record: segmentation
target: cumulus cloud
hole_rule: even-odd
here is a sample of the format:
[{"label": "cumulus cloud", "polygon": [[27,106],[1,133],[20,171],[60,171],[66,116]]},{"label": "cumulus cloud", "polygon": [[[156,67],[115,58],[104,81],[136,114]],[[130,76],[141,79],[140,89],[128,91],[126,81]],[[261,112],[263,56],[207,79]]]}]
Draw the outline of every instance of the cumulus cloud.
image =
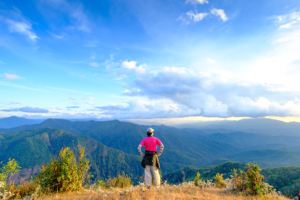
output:
[{"label": "cumulus cloud", "polygon": [[[210,72],[196,72],[185,68],[169,67],[165,67],[161,70],[154,73],[149,72],[139,75],[131,82],[127,85],[123,95],[128,98],[123,105],[113,105],[97,107],[98,111],[104,114],[112,116],[115,118],[150,118],[173,117],[199,116],[210,117],[253,117],[276,116],[300,116],[300,102],[295,100],[295,93],[284,91],[284,95],[279,89],[282,85],[266,83],[258,83],[247,80],[244,77],[225,70],[217,70]],[[128,63],[128,68],[133,68],[134,63]]]},{"label": "cumulus cloud", "polygon": [[206,0],[186,0],[186,3],[197,4],[201,4],[210,3]]},{"label": "cumulus cloud", "polygon": [[222,21],[227,21],[228,19],[228,17],[226,15],[224,10],[220,9],[213,8],[211,11],[211,14],[215,15],[221,18]]},{"label": "cumulus cloud", "polygon": [[4,109],[0,111],[9,112],[19,112],[34,113],[47,113],[50,111],[48,110],[36,107],[31,107],[25,106],[27,107],[18,108]]},{"label": "cumulus cloud", "polygon": [[12,32],[16,32],[26,36],[28,39],[34,42],[38,39],[38,37],[32,30],[32,24],[26,21],[21,21],[7,20],[7,24],[9,25],[9,30]]},{"label": "cumulus cloud", "polygon": [[5,78],[3,79],[10,80],[21,79],[22,77],[12,74],[9,74],[5,73],[3,77]]},{"label": "cumulus cloud", "polygon": [[146,70],[144,66],[146,65],[142,65],[138,66],[136,64],[138,63],[135,61],[123,61],[121,67],[122,65],[122,68],[130,70],[135,70],[136,72],[136,73],[140,74],[145,73]]}]

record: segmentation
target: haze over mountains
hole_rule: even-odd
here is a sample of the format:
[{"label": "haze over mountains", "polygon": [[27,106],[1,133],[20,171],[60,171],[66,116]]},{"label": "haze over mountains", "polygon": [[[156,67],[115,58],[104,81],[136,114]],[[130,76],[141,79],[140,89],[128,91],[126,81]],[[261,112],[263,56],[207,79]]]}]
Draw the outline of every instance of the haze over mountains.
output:
[{"label": "haze over mountains", "polygon": [[[128,174],[137,182],[143,173],[143,169],[140,164],[141,158],[138,153],[137,147],[140,142],[146,135],[147,126],[114,120],[110,121],[73,121],[58,119],[48,119],[40,123],[19,126],[11,128],[0,128],[0,160],[5,161],[9,158],[14,158],[19,162],[23,169],[22,176],[27,177],[38,172],[38,170],[42,164],[48,162],[52,156],[57,155],[61,148],[69,147],[74,149],[79,144],[85,147],[87,156],[91,162],[91,171],[94,175],[94,180],[99,179],[106,179],[114,176],[123,171]],[[151,127],[155,129],[154,136],[158,137],[165,145],[165,150],[160,158],[163,174],[169,173],[187,166],[202,167],[216,165],[229,161],[234,161],[243,163],[256,162],[264,168],[268,167],[291,166],[289,165],[300,166],[300,156],[298,156],[300,149],[300,137],[298,136],[263,134],[255,134],[247,132],[226,130],[224,128],[222,134],[215,129],[208,129],[176,128],[162,125],[158,126],[156,125]],[[270,121],[267,122],[277,123],[277,120]],[[9,118],[9,120],[14,120],[14,118]]]}]

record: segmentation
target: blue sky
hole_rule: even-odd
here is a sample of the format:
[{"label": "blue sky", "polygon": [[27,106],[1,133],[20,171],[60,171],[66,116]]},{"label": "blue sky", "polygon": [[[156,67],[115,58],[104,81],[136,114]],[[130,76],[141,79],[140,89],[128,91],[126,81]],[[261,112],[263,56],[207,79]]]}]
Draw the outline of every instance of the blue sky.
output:
[{"label": "blue sky", "polygon": [[291,116],[296,117],[300,116],[300,82],[298,78],[300,74],[300,2],[296,0],[249,1],[243,0],[150,0],[78,1],[56,0],[42,0],[14,1],[0,1],[0,118],[14,115],[32,118],[48,117],[69,118],[136,119],[198,117],[260,117],[273,116],[282,117]]}]

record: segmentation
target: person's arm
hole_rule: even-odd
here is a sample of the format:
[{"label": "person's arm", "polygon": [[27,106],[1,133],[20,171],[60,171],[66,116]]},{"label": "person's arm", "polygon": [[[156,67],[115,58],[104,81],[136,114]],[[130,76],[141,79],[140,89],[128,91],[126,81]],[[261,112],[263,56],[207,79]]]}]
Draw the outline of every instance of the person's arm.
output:
[{"label": "person's arm", "polygon": [[138,149],[139,152],[142,157],[146,156],[143,154],[141,150],[142,146],[143,145],[139,144]]},{"label": "person's arm", "polygon": [[158,156],[160,156],[163,151],[164,147],[163,143],[162,143],[158,146],[160,146],[160,150]]}]

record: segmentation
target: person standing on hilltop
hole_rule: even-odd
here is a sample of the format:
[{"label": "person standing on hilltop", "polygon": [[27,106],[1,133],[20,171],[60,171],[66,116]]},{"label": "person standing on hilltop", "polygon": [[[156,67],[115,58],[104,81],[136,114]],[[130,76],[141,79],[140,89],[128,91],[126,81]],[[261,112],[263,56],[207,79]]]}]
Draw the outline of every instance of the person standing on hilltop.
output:
[{"label": "person standing on hilltop", "polygon": [[[164,148],[164,146],[161,141],[157,138],[152,136],[154,131],[152,128],[148,128],[147,131],[147,138],[144,138],[141,142],[138,147],[138,150],[143,159],[141,163],[143,167],[144,169],[145,167],[145,182],[147,186],[148,190],[151,187],[152,183],[152,178],[150,170],[151,169],[153,173],[155,185],[158,187],[160,186],[160,175],[158,170],[160,170],[160,166],[158,158],[161,154]],[[145,146],[145,154],[143,154],[141,150],[142,146]],[[157,146],[160,146],[160,151],[157,155]]]}]

